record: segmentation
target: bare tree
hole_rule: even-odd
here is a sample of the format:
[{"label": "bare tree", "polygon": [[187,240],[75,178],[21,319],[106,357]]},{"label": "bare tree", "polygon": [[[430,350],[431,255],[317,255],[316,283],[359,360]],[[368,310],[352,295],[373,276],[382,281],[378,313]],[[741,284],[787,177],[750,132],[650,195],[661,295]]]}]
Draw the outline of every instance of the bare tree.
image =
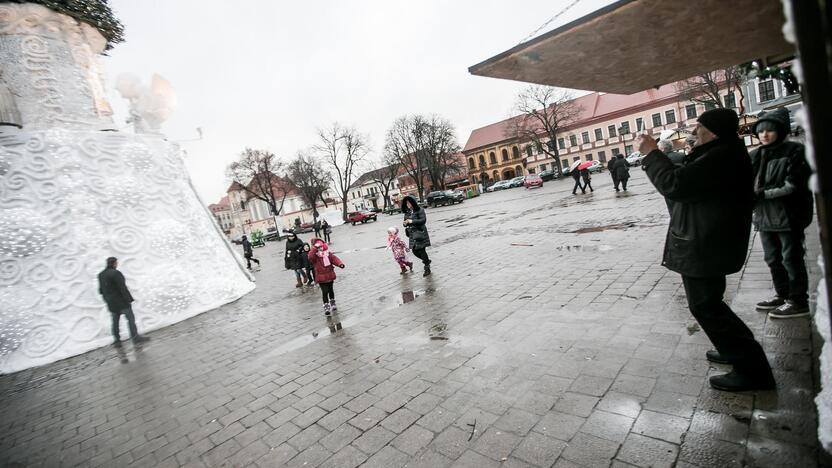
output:
[{"label": "bare tree", "polygon": [[464,171],[461,159],[454,156],[459,150],[453,125],[446,119],[435,115],[431,116],[414,115],[401,117],[395,120],[386,137],[385,153],[389,158],[398,160],[401,166],[414,181],[417,187],[418,197],[421,201],[424,196],[425,175],[435,189],[445,189],[445,177]]},{"label": "bare tree", "polygon": [[315,156],[303,151],[299,151],[295,159],[290,162],[288,166],[288,177],[300,193],[304,200],[311,208],[313,212],[313,219],[316,220],[319,215],[317,208],[318,201],[322,202],[324,206],[328,206],[323,194],[329,189],[330,176],[324,169],[321,163]]},{"label": "bare tree", "polygon": [[554,159],[553,167],[558,177],[562,176],[557,139],[559,132],[565,127],[577,121],[583,109],[576,102],[573,94],[567,90],[541,85],[529,85],[518,94],[514,109],[521,115],[513,119],[513,123],[507,131],[511,133],[505,137],[517,138],[530,143],[537,151],[541,152]]},{"label": "bare tree", "polygon": [[736,92],[738,96],[732,108],[736,108],[739,115],[744,114],[744,98],[743,87],[747,79],[747,73],[738,65],[700,74],[678,82],[674,85],[682,100],[703,104],[709,107],[722,108],[727,107],[722,94]]},{"label": "bare tree", "polygon": [[269,206],[272,216],[276,217],[281,213],[286,198],[293,188],[290,182],[284,177],[285,164],[269,151],[247,148],[239,156],[239,160],[230,164],[226,170],[227,177],[241,186],[249,199],[260,199]]},{"label": "bare tree", "polygon": [[390,199],[389,195],[394,185],[394,183],[398,178],[401,168],[401,163],[399,159],[386,154],[380,161],[371,164],[371,177],[373,181],[381,187],[381,194],[384,201],[383,209],[387,209],[390,203]]},{"label": "bare tree", "polygon": [[345,221],[347,217],[347,196],[355,175],[356,166],[363,161],[369,151],[367,136],[350,127],[343,127],[336,122],[327,128],[318,130],[319,143],[313,147],[330,167],[336,191],[341,198],[342,206],[342,216]]}]

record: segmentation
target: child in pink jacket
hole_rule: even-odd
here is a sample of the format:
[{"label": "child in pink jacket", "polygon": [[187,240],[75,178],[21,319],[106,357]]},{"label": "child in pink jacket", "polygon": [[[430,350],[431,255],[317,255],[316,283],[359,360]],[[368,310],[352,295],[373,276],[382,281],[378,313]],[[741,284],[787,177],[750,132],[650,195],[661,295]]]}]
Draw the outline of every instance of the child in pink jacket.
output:
[{"label": "child in pink jacket", "polygon": [[400,267],[402,276],[406,273],[408,268],[412,273],[413,269],[413,263],[407,260],[407,252],[409,249],[403,240],[398,235],[398,228],[394,227],[390,227],[388,230],[388,239],[387,241],[388,247],[393,253],[394,258]]},{"label": "child in pink jacket", "polygon": [[307,255],[314,272],[314,278],[320,287],[322,292],[324,314],[328,316],[333,312],[337,312],[333,286],[336,278],[335,269],[335,265],[342,269],[346,266],[338,257],[331,253],[327,244],[321,239],[313,238],[311,241],[312,246]]}]

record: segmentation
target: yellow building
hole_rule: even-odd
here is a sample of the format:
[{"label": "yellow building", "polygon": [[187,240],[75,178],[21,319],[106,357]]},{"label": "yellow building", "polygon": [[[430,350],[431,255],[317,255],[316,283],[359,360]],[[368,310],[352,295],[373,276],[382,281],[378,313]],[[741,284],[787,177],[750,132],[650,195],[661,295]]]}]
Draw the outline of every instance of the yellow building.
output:
[{"label": "yellow building", "polygon": [[[646,132],[657,136],[662,130],[692,129],[698,116],[707,109],[702,105],[681,99],[673,84],[630,95],[620,95],[600,93],[591,93],[574,99],[581,110],[576,122],[558,131],[557,144],[561,168],[567,168],[575,161],[586,161],[597,160],[604,163],[617,154],[629,155],[633,150],[636,134]],[[466,156],[470,181],[488,186],[499,180],[503,180],[522,175],[553,169],[556,162],[548,155],[539,151],[527,141],[518,138],[514,132],[515,120],[522,116],[515,117],[473,130],[462,152]],[[726,107],[736,108],[738,97],[733,93],[722,95]]]}]

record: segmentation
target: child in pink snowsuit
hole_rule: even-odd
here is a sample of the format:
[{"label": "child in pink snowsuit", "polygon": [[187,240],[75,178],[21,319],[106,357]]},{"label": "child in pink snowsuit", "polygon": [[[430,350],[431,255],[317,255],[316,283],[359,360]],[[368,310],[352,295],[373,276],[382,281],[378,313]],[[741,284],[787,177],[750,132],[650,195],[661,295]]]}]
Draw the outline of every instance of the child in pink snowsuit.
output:
[{"label": "child in pink snowsuit", "polygon": [[413,263],[407,260],[407,252],[409,249],[403,240],[398,235],[398,228],[394,227],[390,227],[388,230],[388,241],[387,239],[388,248],[392,250],[394,258],[400,267],[402,275],[406,274],[408,267],[412,273],[413,267]]}]

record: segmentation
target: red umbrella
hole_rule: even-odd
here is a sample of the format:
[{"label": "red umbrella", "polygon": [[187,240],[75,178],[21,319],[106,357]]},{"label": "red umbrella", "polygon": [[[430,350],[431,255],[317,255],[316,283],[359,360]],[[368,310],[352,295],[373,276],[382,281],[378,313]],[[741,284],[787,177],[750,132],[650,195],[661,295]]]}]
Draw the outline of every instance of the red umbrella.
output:
[{"label": "red umbrella", "polygon": [[578,167],[578,170],[582,170],[592,166],[592,162],[590,161],[589,161],[581,163]]}]

